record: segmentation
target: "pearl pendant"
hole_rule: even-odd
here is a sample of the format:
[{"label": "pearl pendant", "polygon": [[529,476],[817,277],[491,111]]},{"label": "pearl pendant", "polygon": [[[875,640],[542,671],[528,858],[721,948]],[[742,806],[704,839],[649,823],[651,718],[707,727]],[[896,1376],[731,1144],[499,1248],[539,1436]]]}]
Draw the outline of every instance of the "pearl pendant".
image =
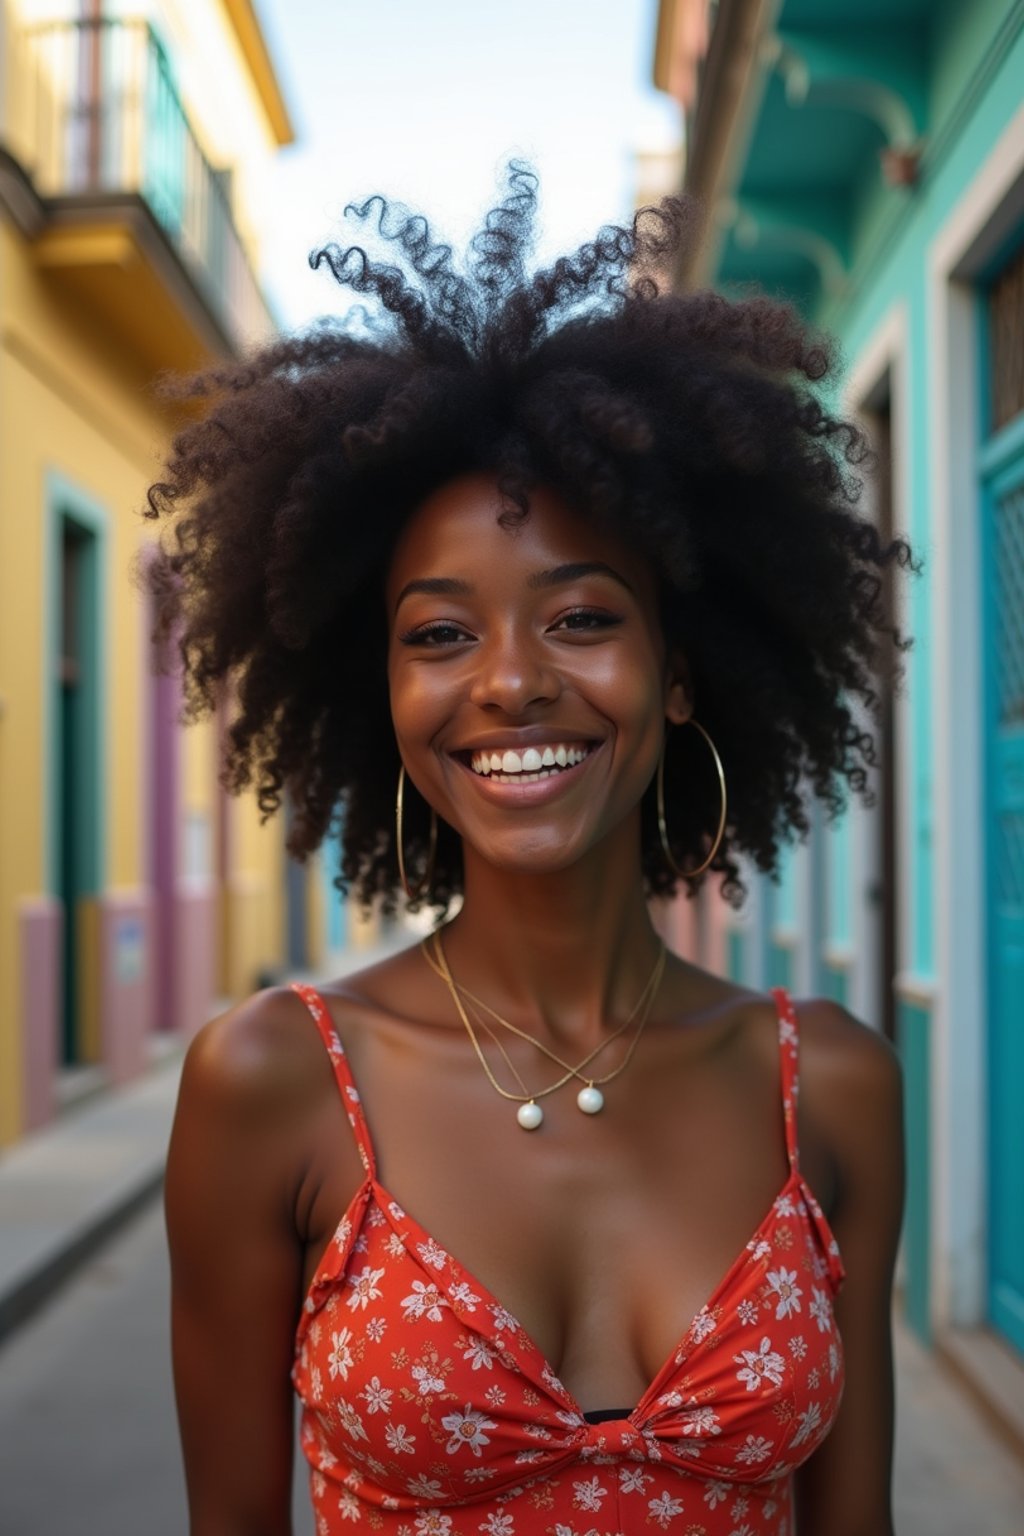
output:
[{"label": "pearl pendant", "polygon": [[544,1117],[543,1110],[539,1104],[532,1100],[520,1105],[516,1117],[520,1126],[527,1131],[532,1131],[541,1125]]},{"label": "pearl pendant", "polygon": [[604,1107],[604,1097],[601,1091],[592,1084],[588,1084],[579,1091],[576,1101],[579,1109],[585,1114],[592,1115],[599,1113]]}]

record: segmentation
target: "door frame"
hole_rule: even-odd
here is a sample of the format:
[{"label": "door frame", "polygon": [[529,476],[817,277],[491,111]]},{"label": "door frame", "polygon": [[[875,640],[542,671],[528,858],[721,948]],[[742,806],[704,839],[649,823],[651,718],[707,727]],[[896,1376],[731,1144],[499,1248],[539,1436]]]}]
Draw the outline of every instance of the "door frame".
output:
[{"label": "door frame", "polygon": [[970,363],[978,357],[977,281],[1024,214],[1024,110],[1022,106],[1008,123],[931,243],[926,269],[926,315],[931,350],[930,489],[933,534],[930,543],[934,613],[933,689],[935,732],[936,924],[935,947],[937,987],[932,1024],[932,1321],[937,1328],[978,1326],[987,1313],[987,1033],[988,1001],[986,897],[987,877],[982,815],[985,785],[985,740],[979,702],[983,685],[982,633],[981,488],[978,465],[982,410],[980,370]]},{"label": "door frame", "polygon": [[[44,867],[48,893],[58,899],[61,885],[62,833],[61,764],[64,746],[58,675],[62,614],[61,610],[62,548],[65,522],[73,524],[85,533],[82,625],[84,658],[83,683],[82,781],[77,792],[82,813],[79,818],[79,853],[84,889],[97,897],[105,886],[107,836],[105,787],[107,783],[109,612],[107,585],[109,518],[106,509],[61,472],[49,468],[45,473],[44,602],[46,631],[43,652],[43,769],[46,797],[43,821]],[[81,1056],[99,1058],[98,1026],[98,1019],[90,1020],[90,1004],[99,1000],[89,997],[79,955],[79,973],[75,980],[78,1016],[74,1027]],[[63,913],[64,922],[75,920],[76,914]]]}]

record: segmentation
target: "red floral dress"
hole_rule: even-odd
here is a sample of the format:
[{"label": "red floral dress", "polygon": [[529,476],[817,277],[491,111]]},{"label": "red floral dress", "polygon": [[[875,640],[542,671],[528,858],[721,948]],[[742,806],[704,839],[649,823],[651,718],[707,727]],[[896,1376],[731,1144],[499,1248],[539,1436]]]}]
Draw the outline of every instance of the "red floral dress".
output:
[{"label": "red floral dress", "polygon": [[769,1210],[629,1416],[590,1423],[519,1322],[381,1186],[376,1177],[373,1145],[346,1057],[325,1002],[313,988],[295,985],[324,1038],[366,1174],[318,1267],[298,1325],[293,1381],[302,1405],[302,1446],[309,1463],[317,1536],[332,1536],[355,1527],[395,1536],[623,1536],[664,1531],[680,1536],[793,1536],[792,1473],[822,1442],[836,1415],[843,1385],[843,1356],[831,1305],[844,1275],[837,1244],[799,1166],[795,1125],[798,1061],[797,1017],[787,993],[777,988],[782,1092],[789,1174]]}]

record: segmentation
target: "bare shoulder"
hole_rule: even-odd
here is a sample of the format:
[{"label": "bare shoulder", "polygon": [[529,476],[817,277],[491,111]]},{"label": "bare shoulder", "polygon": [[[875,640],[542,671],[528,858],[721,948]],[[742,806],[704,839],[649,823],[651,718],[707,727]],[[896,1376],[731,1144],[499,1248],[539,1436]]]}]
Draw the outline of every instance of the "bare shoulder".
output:
[{"label": "bare shoulder", "polygon": [[900,1060],[889,1041],[832,1000],[821,999],[796,1002],[800,1029],[800,1117],[804,1125],[828,1147],[837,1170],[839,1195],[845,1205],[877,1202],[880,1190],[885,1189],[897,1210],[901,1199],[903,1151],[903,1087]]},{"label": "bare shoulder", "polygon": [[325,1082],[326,1056],[304,1004],[289,987],[277,987],[259,991],[206,1023],[193,1039],[187,1052],[182,1084],[183,1094],[203,1100],[211,1108],[244,1119],[252,1115],[265,1124],[309,1105],[309,1095]]},{"label": "bare shoulder", "polygon": [[801,1077],[825,1101],[840,1099],[847,1104],[855,1102],[863,1109],[874,1103],[880,1110],[890,1105],[902,1092],[902,1075],[898,1055],[888,1040],[878,1031],[863,1023],[837,1002],[821,998],[795,1001],[800,1028]]}]

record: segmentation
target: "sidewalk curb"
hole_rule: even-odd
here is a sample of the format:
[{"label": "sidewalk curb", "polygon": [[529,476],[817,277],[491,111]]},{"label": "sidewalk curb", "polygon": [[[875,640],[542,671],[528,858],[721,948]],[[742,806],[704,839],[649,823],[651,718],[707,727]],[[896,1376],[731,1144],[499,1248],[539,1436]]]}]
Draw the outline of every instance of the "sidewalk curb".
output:
[{"label": "sidewalk curb", "polygon": [[0,1345],[50,1299],[104,1243],[160,1193],[182,1061],[176,1054],[128,1085],[110,1090],[24,1139],[0,1157]]},{"label": "sidewalk curb", "polygon": [[142,1171],[132,1187],[119,1190],[89,1213],[76,1227],[67,1230],[50,1247],[25,1266],[22,1273],[6,1284],[0,1298],[0,1344],[47,1302],[87,1259],[159,1193],[163,1185],[164,1159],[162,1155],[151,1168]]}]

